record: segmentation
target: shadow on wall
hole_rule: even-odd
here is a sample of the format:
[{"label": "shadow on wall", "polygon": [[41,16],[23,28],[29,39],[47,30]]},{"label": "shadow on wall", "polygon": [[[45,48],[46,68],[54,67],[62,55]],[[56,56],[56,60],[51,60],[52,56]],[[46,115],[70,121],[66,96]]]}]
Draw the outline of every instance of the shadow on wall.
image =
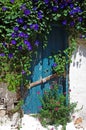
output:
[{"label": "shadow on wall", "polygon": [[[73,52],[73,67],[80,68],[82,64],[83,63],[85,63],[81,61],[85,58],[86,58],[86,45],[78,45],[77,49]],[[75,59],[76,59],[76,60],[75,61]]]}]

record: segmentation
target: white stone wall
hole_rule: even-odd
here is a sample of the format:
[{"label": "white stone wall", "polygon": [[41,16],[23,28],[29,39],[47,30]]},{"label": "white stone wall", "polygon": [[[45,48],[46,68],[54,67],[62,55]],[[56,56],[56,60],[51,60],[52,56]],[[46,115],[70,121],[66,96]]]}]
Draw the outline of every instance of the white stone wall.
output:
[{"label": "white stone wall", "polygon": [[77,113],[77,117],[82,117],[82,118],[85,122],[86,125],[86,45],[78,45],[78,46],[75,52],[73,53],[72,58],[72,63],[70,64],[69,75],[69,83],[71,91],[70,96],[70,101],[73,102],[77,102],[77,109],[83,108],[81,109],[83,110],[79,110]]}]

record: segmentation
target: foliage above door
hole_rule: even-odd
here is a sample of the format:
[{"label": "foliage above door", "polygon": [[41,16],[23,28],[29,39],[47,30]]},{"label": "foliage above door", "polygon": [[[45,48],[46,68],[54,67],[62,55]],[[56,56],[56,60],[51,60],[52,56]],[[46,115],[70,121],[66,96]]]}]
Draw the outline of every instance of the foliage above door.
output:
[{"label": "foliage above door", "polygon": [[66,0],[68,1],[63,0],[60,2],[57,0],[29,0],[0,0],[0,15],[1,19],[0,24],[0,76],[0,81],[3,82],[1,81],[7,82],[9,91],[10,90],[15,91],[20,88],[21,83],[23,83],[25,87],[30,82],[26,79],[28,75],[31,75],[31,71],[30,71],[32,59],[32,55],[34,52],[34,58],[37,54],[37,48],[42,45],[42,41],[44,42],[43,47],[44,49],[47,45],[47,36],[49,33],[51,29],[51,24],[58,24],[62,26],[64,29],[64,27],[68,27],[69,32],[75,39],[75,34],[77,34],[82,33],[81,37],[85,37],[86,27],[85,29],[86,17],[86,13],[85,9],[86,1],[84,0],[83,2],[80,0],[78,2],[74,0]]}]

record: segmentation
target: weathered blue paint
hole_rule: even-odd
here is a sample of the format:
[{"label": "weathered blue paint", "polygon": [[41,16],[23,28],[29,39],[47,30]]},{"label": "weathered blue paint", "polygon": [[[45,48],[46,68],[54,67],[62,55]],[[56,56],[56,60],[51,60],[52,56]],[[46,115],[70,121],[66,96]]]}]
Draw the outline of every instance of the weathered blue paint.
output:
[{"label": "weathered blue paint", "polygon": [[[33,59],[32,68],[32,82],[39,80],[42,78],[46,77],[52,74],[52,66],[54,62],[55,61],[51,58],[48,57],[50,56],[54,53],[56,53],[60,50],[64,50],[66,48],[67,42],[67,36],[65,31],[62,27],[52,26],[52,30],[49,35],[48,38],[48,44],[46,49],[43,49],[42,46],[40,47],[39,48],[38,54],[36,58],[37,59]],[[39,99],[39,96],[42,96],[43,92],[45,89],[49,89],[49,87],[51,83],[51,81],[48,82],[34,87],[29,90],[28,89],[28,93],[25,99],[25,104],[24,102],[23,108],[25,113],[38,113],[40,111],[41,103]],[[64,90],[64,92],[68,89],[64,86],[66,85],[68,88],[67,84],[66,80],[65,80],[62,78],[60,78],[58,82],[59,82],[59,93],[63,92]],[[56,78],[55,80],[57,80]]]}]

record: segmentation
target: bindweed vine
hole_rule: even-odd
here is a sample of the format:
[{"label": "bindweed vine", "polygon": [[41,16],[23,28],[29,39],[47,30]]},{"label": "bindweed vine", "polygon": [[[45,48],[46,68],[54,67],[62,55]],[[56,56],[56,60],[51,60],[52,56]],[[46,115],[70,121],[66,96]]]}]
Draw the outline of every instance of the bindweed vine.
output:
[{"label": "bindweed vine", "polygon": [[86,20],[86,13],[85,8],[86,4],[86,0],[77,0],[79,1],[73,0],[60,0],[62,1],[54,0],[4,0],[0,0],[0,81],[3,82],[1,81],[7,82],[9,90],[11,90],[16,91],[20,86],[22,78],[24,81],[23,83],[25,87],[28,83],[29,85],[29,80],[27,80],[27,76],[31,75],[30,68],[31,68],[32,56],[36,54],[37,48],[42,45],[42,41],[43,42],[43,46],[44,48],[47,44],[47,36],[49,33],[51,29],[51,24],[57,24],[62,26],[66,28],[70,35],[74,38],[78,37],[86,39],[86,30],[85,26]]}]

